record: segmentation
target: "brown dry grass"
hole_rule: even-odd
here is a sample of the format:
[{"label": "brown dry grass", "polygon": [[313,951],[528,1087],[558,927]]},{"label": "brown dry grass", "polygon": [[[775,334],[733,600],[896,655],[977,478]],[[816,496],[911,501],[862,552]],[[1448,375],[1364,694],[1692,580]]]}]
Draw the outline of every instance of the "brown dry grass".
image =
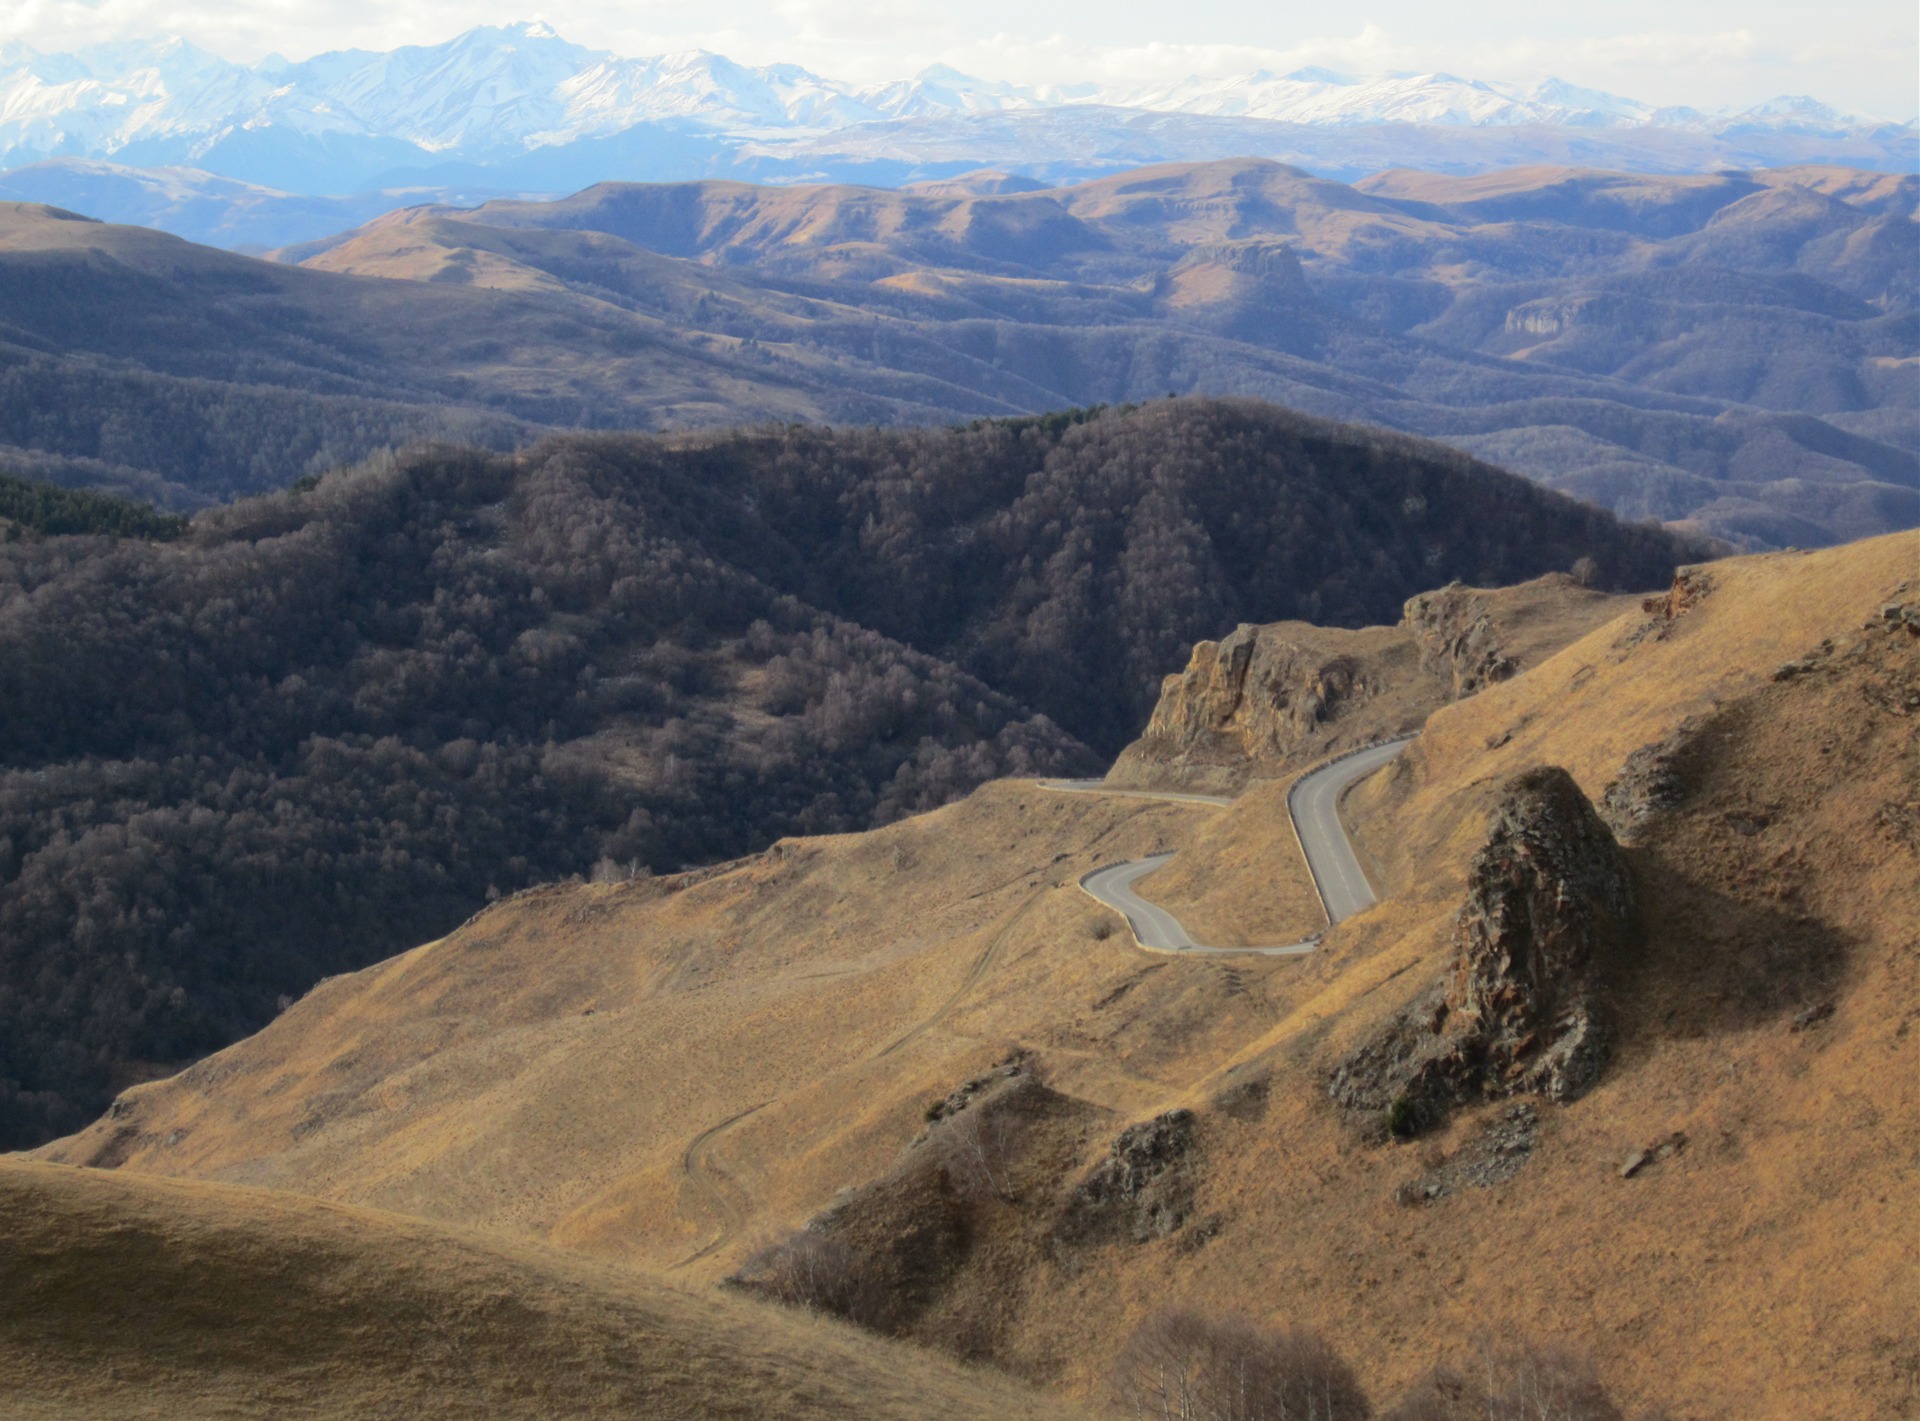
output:
[{"label": "brown dry grass", "polygon": [[[1181,745],[1150,733],[1126,747],[1107,776],[1107,783],[1124,788],[1164,788],[1228,795],[1262,779],[1289,779],[1326,757],[1418,729],[1433,712],[1453,699],[1449,673],[1421,664],[1421,647],[1406,623],[1346,630],[1287,620],[1261,626],[1262,643],[1296,647],[1302,665],[1347,664],[1367,691],[1336,701],[1325,719],[1294,733],[1284,751],[1249,759],[1236,724],[1221,724],[1222,734]],[[1509,588],[1470,589],[1471,596],[1492,621],[1501,649],[1520,670],[1532,667],[1639,603],[1639,597],[1601,593],[1580,587],[1567,574],[1551,574]],[[1175,726],[1200,723],[1228,712],[1227,705],[1206,705],[1207,689],[1202,683],[1200,705],[1180,714],[1181,702],[1195,692],[1182,683],[1202,662],[1197,650],[1187,672],[1163,681],[1161,708]],[[1250,685],[1245,693],[1249,701],[1262,693]]]},{"label": "brown dry grass", "polygon": [[[256,1182],[440,1217],[663,1268],[718,1243],[679,1276],[717,1278],[753,1245],[893,1169],[929,1101],[1023,1045],[1052,1088],[1121,1123],[1180,1104],[1199,1111],[1193,1226],[1161,1241],[1049,1249],[1044,1188],[982,1210],[973,1256],[935,1310],[947,1337],[987,1337],[1003,1365],[1084,1393],[1097,1386],[1130,1327],[1168,1302],[1315,1328],[1351,1357],[1379,1403],[1488,1335],[1534,1337],[1589,1352],[1618,1398],[1694,1417],[1915,1414],[1920,1342],[1912,1221],[1920,1211],[1920,915],[1914,893],[1920,774],[1909,694],[1920,695],[1915,644],[1861,625],[1903,579],[1920,583],[1920,536],[1904,534],[1839,549],[1713,564],[1710,594],[1668,626],[1631,611],[1510,682],[1433,715],[1420,747],[1351,796],[1350,808],[1391,897],[1301,961],[1190,961],[1143,954],[1093,934],[1102,912],[1071,885],[1094,864],[1190,844],[1239,855],[1285,822],[1257,800],[1230,812],[993,785],[954,807],[868,835],[797,843],[689,882],[546,890],[503,904],[444,941],[319,989],[268,1030],[172,1080],[135,1089],[115,1117],[46,1153],[155,1172]],[[1494,786],[1529,763],[1562,763],[1597,797],[1633,748],[1664,737],[1689,713],[1709,722],[1683,805],[1639,835],[1632,852],[1651,912],[1645,951],[1608,968],[1622,1027],[1614,1064],[1590,1097],[1543,1113],[1535,1154],[1509,1182],[1407,1209],[1396,1188],[1471,1138],[1488,1111],[1465,1111],[1437,1138],[1410,1147],[1376,1142],[1326,1101],[1328,1063],[1443,970],[1449,919]],[[1686,1148],[1628,1180],[1618,1176],[1624,1154],[1680,1131]],[[1815,671],[1775,683],[1773,669],[1830,641]],[[1796,1014],[1829,1001],[1831,1016],[1796,1031]]]},{"label": "brown dry grass", "polygon": [[32,1164],[0,1163],[0,1408],[9,1418],[430,1417],[952,1417],[1069,1416],[1069,1410],[991,1374],[793,1311],[705,1290],[697,1293],[574,1254],[273,1192]]},{"label": "brown dry grass", "polygon": [[[1138,885],[1143,896],[1174,911],[1198,942],[1231,946],[1292,943],[1325,926],[1325,919],[1286,812],[1286,792],[1301,774],[1324,758],[1418,728],[1451,698],[1447,678],[1420,668],[1417,645],[1405,625],[1344,630],[1292,622],[1271,624],[1272,633],[1326,660],[1351,658],[1378,692],[1330,720],[1283,760],[1216,768],[1190,762],[1169,763],[1143,741],[1127,749],[1109,782],[1125,786],[1159,785],[1221,793],[1245,785],[1233,807],[1205,820],[1174,861]],[[1476,595],[1495,624],[1502,649],[1524,672],[1638,605],[1640,598],[1592,592],[1557,573],[1505,589],[1480,589]],[[1172,677],[1164,694],[1177,694],[1178,677]]]}]

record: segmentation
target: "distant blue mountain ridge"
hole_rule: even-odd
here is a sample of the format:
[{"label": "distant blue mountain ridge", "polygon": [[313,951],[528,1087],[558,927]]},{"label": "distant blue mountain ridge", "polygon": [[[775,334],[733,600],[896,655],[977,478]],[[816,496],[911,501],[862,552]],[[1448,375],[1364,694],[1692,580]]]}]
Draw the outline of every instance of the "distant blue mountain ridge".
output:
[{"label": "distant blue mountain ridge", "polygon": [[44,55],[19,44],[0,46],[0,198],[55,203],[240,249],[304,240],[412,202],[559,195],[604,180],[736,179],[762,183],[843,182],[892,187],[990,169],[1057,185],[1155,163],[1265,157],[1346,181],[1395,166],[1463,174],[1541,163],[1673,174],[1816,163],[1898,172],[1920,169],[1920,128],[1789,96],[1737,112],[1655,106],[1551,79],[1519,87],[1431,72],[1354,77],[1319,68],[1123,88],[1024,86],[978,79],[942,65],[885,85],[853,86],[791,65],[747,66],[705,51],[631,59],[569,43],[542,23],[475,28],[443,44],[233,64],[179,38]]}]

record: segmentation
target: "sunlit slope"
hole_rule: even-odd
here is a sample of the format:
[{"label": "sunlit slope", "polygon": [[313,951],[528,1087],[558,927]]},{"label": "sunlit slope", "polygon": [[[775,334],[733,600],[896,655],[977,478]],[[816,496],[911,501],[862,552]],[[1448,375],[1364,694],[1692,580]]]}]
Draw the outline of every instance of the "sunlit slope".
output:
[{"label": "sunlit slope", "polygon": [[[874,1174],[916,1127],[925,1105],[1023,1040],[1059,1042],[1076,1091],[1121,1112],[1147,1104],[1253,1029],[1267,1003],[1229,995],[1223,970],[1155,976],[1117,1011],[1096,1006],[1148,966],[1119,937],[1094,938],[1104,914],[1074,883],[1097,864],[1183,843],[1208,809],[1066,795],[1004,781],[957,805],[867,835],[784,842],[758,859],[688,878],[532,891],[492,909],[447,939],[321,986],[264,1031],[170,1080],[138,1088],[88,1133],[48,1148],[50,1158],[273,1186],[472,1223],[671,1266],[722,1238],[713,1266],[734,1262],[755,1231],[802,1219],[836,1188]],[[701,1134],[749,1111],[712,1149],[711,1171],[691,1170],[685,1155]]]},{"label": "sunlit slope", "polygon": [[[1232,1259],[1211,1255],[1180,1287],[1219,1297],[1270,1295],[1345,1336],[1392,1344],[1410,1367],[1452,1353],[1479,1327],[1549,1337],[1598,1354],[1615,1394],[1705,1417],[1816,1415],[1829,1407],[1895,1415],[1907,1396],[1920,1303],[1911,1285],[1910,1220],[1920,1201],[1911,1162],[1920,1146],[1920,975],[1914,958],[1920,867],[1920,642],[1879,614],[1920,594],[1920,538],[1907,534],[1822,553],[1734,560],[1691,575],[1693,589],[1602,628],[1525,675],[1433,715],[1420,742],[1391,770],[1355,790],[1347,807],[1390,894],[1374,912],[1345,924],[1328,945],[1329,987],[1191,1092],[1196,1105],[1262,1079],[1269,1113],[1257,1129],[1223,1117],[1209,1194],[1248,1219],[1288,1220],[1283,1239],[1231,1234]],[[1591,1095],[1565,1108],[1543,1106],[1533,1153],[1510,1179],[1407,1208],[1395,1195],[1473,1160],[1508,1108],[1497,1103],[1461,1113],[1438,1137],[1408,1146],[1360,1146],[1325,1102],[1327,1070],[1442,974],[1466,870],[1498,786],[1529,764],[1565,764],[1598,802],[1636,749],[1666,741],[1691,716],[1666,807],[1632,831],[1630,857],[1642,892],[1645,944],[1606,977],[1615,1038],[1611,1063]],[[1624,1161],[1664,1141],[1679,1152],[1627,1180]],[[1131,1306],[1145,1308],[1151,1292],[1141,1275]]]},{"label": "sunlit slope", "polygon": [[266,1191],[0,1161],[0,1409],[11,1418],[300,1417],[304,1418],[637,1416],[662,1417],[1043,1417],[1070,1413],[997,1377],[830,1323],[713,1291],[692,1292],[625,1269],[492,1237]]},{"label": "sunlit slope", "polygon": [[1410,598],[1396,624],[1353,629],[1293,621],[1239,626],[1223,638],[1197,644],[1184,671],[1164,678],[1157,703],[1143,733],[1123,750],[1105,779],[1119,787],[1188,789],[1231,795],[1251,780],[1289,776],[1324,758],[1419,729],[1431,711],[1535,665],[1640,600],[1632,595],[1610,595],[1583,587],[1566,573],[1554,573],[1506,588],[1476,588],[1455,584]]},{"label": "sunlit slope", "polygon": [[[499,906],[445,941],[320,988],[266,1031],[174,1079],[131,1091],[107,1120],[46,1152],[67,1161],[266,1183],[483,1225],[713,1278],[733,1267],[764,1232],[807,1218],[910,1159],[928,1107],[969,1076],[1023,1048],[1032,1070],[1069,1101],[1011,1195],[968,1205],[969,1245],[912,1335],[935,1347],[984,1336],[993,1361],[1091,1395],[1132,1322],[1167,1302],[1313,1324],[1358,1362],[1378,1403],[1487,1333],[1589,1351],[1620,1402],[1700,1418],[1901,1413],[1917,1354],[1909,1224],[1920,1208],[1916,845],[1920,843],[1920,641],[1881,611],[1920,598],[1920,536],[1905,534],[1827,551],[1717,562],[1504,682],[1434,713],[1418,746],[1347,802],[1383,901],[1298,962],[1167,959],[1134,952],[1072,882],[1090,866],[1171,847],[1272,864],[1260,911],[1303,890],[1284,848],[1280,782],[1227,811],[1071,796],[1004,781],[944,810],[865,836],[797,842],[698,880],[544,890]],[[1338,1111],[1326,1090],[1333,1065],[1449,970],[1453,918],[1499,786],[1528,765],[1561,764],[1599,801],[1637,750],[1666,743],[1690,716],[1655,811],[1630,825],[1628,855],[1644,908],[1644,942],[1604,967],[1613,1049],[1592,1093],[1564,1107],[1534,1100],[1524,1147],[1501,1147],[1514,1101],[1471,1103],[1417,1142],[1391,1143],[1378,1119]],[[1196,1111],[1184,1215],[1166,1234],[1077,1244],[1060,1232],[1079,1184],[1123,1126],[1177,1106]],[[1235,869],[1238,895],[1256,898],[1257,873]],[[1668,1147],[1625,1178],[1628,1157]]]}]

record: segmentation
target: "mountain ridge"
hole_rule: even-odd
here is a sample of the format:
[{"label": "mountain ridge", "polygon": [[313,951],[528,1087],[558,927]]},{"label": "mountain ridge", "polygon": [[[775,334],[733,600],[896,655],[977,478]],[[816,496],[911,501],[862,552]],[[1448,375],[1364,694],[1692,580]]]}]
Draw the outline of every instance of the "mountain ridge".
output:
[{"label": "mountain ridge", "polygon": [[780,834],[855,830],[936,806],[996,775],[1086,773],[1144,717],[1158,665],[1220,622],[1305,612],[1343,622],[1379,619],[1437,576],[1509,581],[1594,559],[1612,584],[1648,587],[1700,550],[1667,530],[1636,526],[1440,447],[1240,402],[1184,400],[939,430],[829,430],[793,424],[727,433],[553,437],[516,456],[430,446],[198,514],[175,539],[23,537],[0,546],[0,1140],[94,1109],[111,1084],[226,1043],[318,978],[452,927],[497,895],[572,874],[621,879],[755,852]]},{"label": "mountain ridge", "polygon": [[[1141,892],[1187,921],[1198,902],[1232,932],[1313,901],[1276,778],[1223,808],[1052,791],[1017,779],[873,833],[791,840],[710,873],[651,883],[556,886],[510,898],[447,937],[316,989],[256,1036],[172,1079],[136,1087],[90,1129],[38,1153],[71,1164],[279,1188],[462,1223],[698,1279],[752,1278],[760,1239],[827,1237],[894,1291],[887,1331],[1097,1397],[1131,1328],[1167,1303],[1311,1327],[1366,1363],[1382,1401],[1470,1349],[1476,1328],[1589,1353],[1622,1415],[1659,1407],[1715,1421],[1796,1408],[1896,1415],[1911,1391],[1913,1306],[1903,1224],[1914,1205],[1913,953],[1915,636],[1914,533],[1807,553],[1774,553],[1684,569],[1665,593],[1622,607],[1511,676],[1430,713],[1414,746],[1347,797],[1344,820],[1382,897],[1299,960],[1175,958],[1140,953],[1076,881],[1100,865],[1178,850]],[[1411,1122],[1384,1100],[1344,1107],[1329,1084],[1384,1037],[1414,1052],[1448,1025],[1431,994],[1457,969],[1507,795],[1545,767],[1574,803],[1601,806],[1638,882],[1643,923],[1592,953],[1612,1050],[1580,1098],[1554,1101],[1497,1078]],[[1505,920],[1506,941],[1544,941],[1583,911],[1577,892]],[[1305,744],[1269,769],[1291,777],[1319,753]]]},{"label": "mountain ridge", "polygon": [[[1550,79],[1530,85],[1499,84],[1442,73],[1392,73],[1362,80],[1318,70],[1118,87],[1027,85],[981,80],[937,64],[908,79],[856,86],[790,64],[744,65],[705,50],[631,58],[570,43],[542,22],[476,27],[440,44],[232,64],[180,38],[126,42],[48,56],[17,43],[0,50],[0,171],[45,158],[108,158],[135,165],[196,167],[257,183],[277,171],[279,184],[313,196],[381,184],[383,175],[464,164],[508,170],[531,155],[598,154],[606,176],[653,176],[617,170],[636,136],[678,140],[682,177],[748,164],[799,163],[830,152],[855,165],[904,144],[938,167],[940,139],[916,126],[1075,111],[1117,135],[1138,119],[1180,117],[1201,127],[1230,120],[1244,150],[1264,153],[1287,134],[1323,130],[1567,130],[1593,142],[1642,130],[1680,137],[1698,167],[1726,161],[1742,144],[1781,142],[1775,162],[1809,141],[1830,144],[1826,157],[1879,153],[1896,168],[1916,145],[1916,127],[1842,112],[1801,95],[1713,113],[1646,104]],[[1021,156],[1028,163],[1047,161],[1044,135]],[[1249,149],[1250,124],[1271,130]],[[969,167],[1000,157],[981,149]],[[1168,150],[1160,158],[1215,156]]]},{"label": "mountain ridge", "polygon": [[0,442],[97,486],[103,462],[175,484],[174,506],[271,487],[420,435],[513,448],[556,426],[707,427],[757,420],[919,424],[1212,393],[1261,397],[1314,414],[1440,438],[1630,517],[1681,521],[1745,547],[1809,545],[1920,522],[1920,425],[1915,422],[1917,179],[1819,167],[1674,178],[1553,168],[1471,177],[1398,172],[1352,187],[1283,164],[1246,160],[1152,167],[1069,187],[1043,188],[998,174],[904,191],[842,185],[600,184],[560,201],[414,206],[260,263],[137,228],[54,220],[42,206],[0,207],[0,338]]}]

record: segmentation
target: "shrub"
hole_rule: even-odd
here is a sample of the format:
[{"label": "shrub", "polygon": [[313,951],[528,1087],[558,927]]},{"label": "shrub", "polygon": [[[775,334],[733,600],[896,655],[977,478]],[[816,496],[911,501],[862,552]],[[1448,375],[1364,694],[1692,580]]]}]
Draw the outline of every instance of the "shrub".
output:
[{"label": "shrub", "polygon": [[1420,1130],[1422,1113],[1417,1102],[1408,1094],[1401,1094],[1392,1101],[1386,1112],[1386,1125],[1389,1132],[1395,1139],[1412,1139]]},{"label": "shrub", "polygon": [[1017,1154],[1018,1132],[1016,1120],[995,1101],[983,1101],[948,1116],[938,1129],[947,1175],[955,1191],[962,1197],[990,1197],[1005,1200],[1013,1197],[1013,1166]]},{"label": "shrub", "polygon": [[873,1330],[886,1331],[894,1315],[890,1295],[877,1279],[864,1256],[850,1246],[812,1230],[801,1229],[756,1250],[727,1282],[733,1287],[790,1306],[835,1316]]},{"label": "shrub", "polygon": [[1113,1390],[1124,1415],[1168,1421],[1360,1421],[1372,1411],[1350,1367],[1327,1342],[1306,1329],[1266,1329],[1237,1316],[1212,1320],[1190,1310],[1176,1309],[1156,1313],[1134,1330],[1117,1363]]}]

